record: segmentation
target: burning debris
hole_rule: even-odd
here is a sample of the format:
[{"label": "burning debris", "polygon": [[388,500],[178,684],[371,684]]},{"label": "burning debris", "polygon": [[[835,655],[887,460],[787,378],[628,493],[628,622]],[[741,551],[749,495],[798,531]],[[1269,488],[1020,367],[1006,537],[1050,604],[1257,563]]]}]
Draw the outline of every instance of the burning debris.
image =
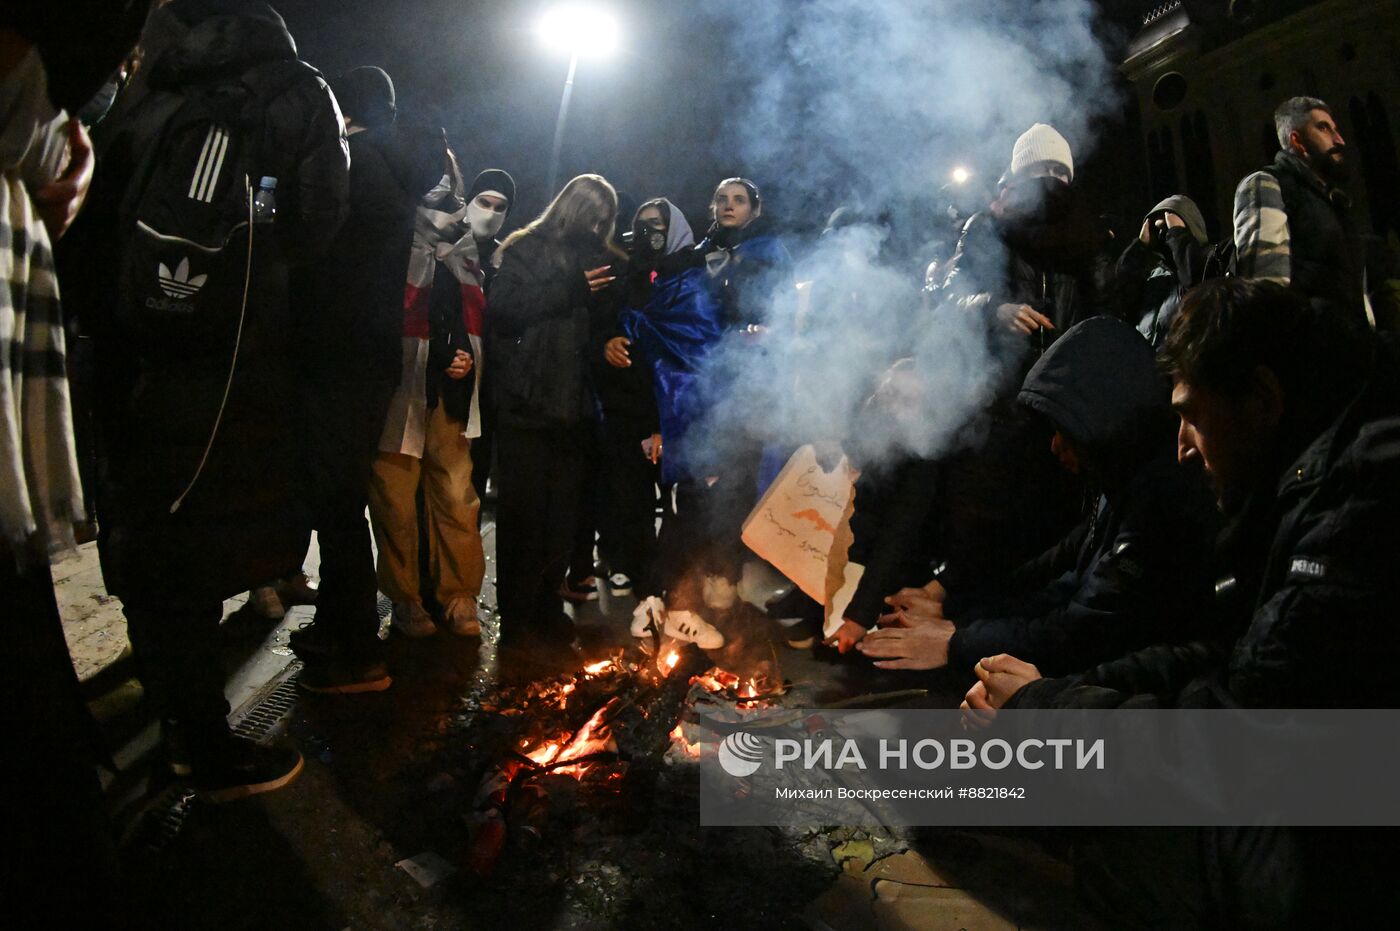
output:
[{"label": "burning debris", "polygon": [[741,674],[715,665],[715,656],[745,658],[752,652],[740,630],[732,626],[721,650],[704,651],[697,643],[654,634],[636,659],[621,654],[589,663],[573,674],[530,683],[494,706],[480,708],[518,723],[511,750],[486,771],[473,798],[469,822],[472,837],[464,862],[476,874],[491,873],[501,856],[513,829],[538,835],[541,821],[548,818],[550,795],[564,791],[564,780],[575,784],[568,791],[607,805],[606,796],[644,794],[662,765],[696,761],[702,753],[702,734],[687,734],[682,719],[696,703],[726,703],[738,708],[755,708],[764,697],[784,691],[770,647]]}]

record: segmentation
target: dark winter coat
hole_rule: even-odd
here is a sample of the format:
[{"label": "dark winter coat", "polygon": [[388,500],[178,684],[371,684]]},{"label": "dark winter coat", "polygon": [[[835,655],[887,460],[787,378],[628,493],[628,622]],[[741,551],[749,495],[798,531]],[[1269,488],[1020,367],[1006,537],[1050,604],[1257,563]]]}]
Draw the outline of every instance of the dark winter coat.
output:
[{"label": "dark winter coat", "polygon": [[1216,528],[1215,511],[1200,478],[1176,465],[1166,384],[1155,369],[1152,351],[1142,336],[1120,321],[1100,317],[1072,328],[1032,367],[1019,396],[1020,402],[1048,418],[1072,443],[1102,496],[1093,514],[1060,543],[1019,573],[1023,584],[1039,579],[1050,583],[1029,596],[959,615],[956,603],[949,603],[948,614],[958,627],[950,645],[950,664],[967,669],[983,657],[1006,652],[1037,665],[1047,676],[1077,671],[1154,642],[1187,638],[1183,620],[1200,616],[1210,598],[1209,544]]},{"label": "dark winter coat", "polygon": [[1134,323],[1155,349],[1161,346],[1186,292],[1208,278],[1223,275],[1226,271],[1219,259],[1218,251],[1208,245],[1204,221],[1195,203],[1183,195],[1172,195],[1153,207],[1146,216],[1146,221],[1167,210],[1185,220],[1186,227],[1168,228],[1161,234],[1160,248],[1152,248],[1135,237],[1119,258],[1115,274],[1120,317]]},{"label": "dark winter coat", "polygon": [[[118,596],[225,598],[295,569],[304,555],[295,506],[295,456],[288,453],[296,426],[293,381],[306,361],[293,340],[295,315],[315,311],[289,302],[287,270],[294,261],[324,252],[347,213],[348,156],[336,106],[324,81],[303,65],[302,72],[266,107],[267,137],[262,159],[279,179],[275,234],[281,254],[262,258],[273,266],[250,297],[227,403],[223,403],[234,348],[210,358],[151,348],[100,311],[91,322],[96,341],[101,436],[100,546],[106,587]],[[144,100],[110,120],[101,185],[94,184],[99,216],[116,217],[133,166],[153,141],[138,135],[143,107],[186,85],[234,78],[261,68],[293,68],[296,49],[279,16],[263,3],[177,0],[160,13],[185,18],[188,30],[148,66],[150,91]],[[200,476],[175,514],[170,510],[199,467],[208,444],[208,456]],[[119,245],[124,234],[117,219],[107,233]]]},{"label": "dark winter coat", "polygon": [[490,317],[488,357],[494,370],[493,385],[497,414],[502,424],[526,428],[572,427],[593,418],[593,399],[588,377],[588,353],[590,341],[590,292],[585,276],[585,255],[597,251],[597,244],[564,244],[549,239],[534,232],[505,247],[489,295]]},{"label": "dark winter coat", "polygon": [[1002,304],[1027,304],[1050,319],[1056,329],[1034,335],[1028,348],[1041,352],[1077,322],[1099,314],[1113,312],[1113,263],[1108,250],[1112,238],[1105,224],[1093,214],[1075,187],[1066,191],[1063,212],[1052,217],[1039,212],[1002,212],[998,206],[969,218],[950,263],[943,291],[946,300],[986,315],[988,324],[1003,339],[1009,339],[996,322],[995,310]]},{"label": "dark winter coat", "polygon": [[401,376],[404,285],[417,203],[441,178],[444,162],[444,144],[441,135],[386,128],[359,131],[348,137],[350,156],[350,211],[326,256],[302,268],[294,281],[297,299],[309,311],[298,315],[298,340],[305,350],[304,372],[311,380],[341,382],[351,379],[397,385]]},{"label": "dark winter coat", "polygon": [[[659,432],[659,421],[651,374],[651,367],[640,344],[634,341],[626,347],[632,364],[624,368],[613,367],[605,358],[606,345],[613,338],[627,336],[620,317],[626,307],[643,307],[650,290],[652,270],[645,267],[634,268],[620,260],[613,263],[620,280],[599,295],[593,307],[592,335],[589,353],[591,382],[596,393],[601,417],[641,436]],[[641,301],[633,300],[642,295]]]},{"label": "dark winter coat", "polygon": [[[1070,678],[1037,680],[1016,694],[1008,707],[1395,707],[1400,704],[1400,680],[1386,665],[1400,650],[1400,626],[1396,622],[1395,567],[1400,564],[1400,494],[1400,386],[1393,350],[1382,349],[1369,383],[1276,474],[1278,481],[1264,483],[1237,523],[1236,536],[1246,542],[1230,560],[1231,573],[1217,584],[1221,632],[1243,634],[1177,646],[1156,645]],[[1377,658],[1375,671],[1363,669],[1367,657]]]}]

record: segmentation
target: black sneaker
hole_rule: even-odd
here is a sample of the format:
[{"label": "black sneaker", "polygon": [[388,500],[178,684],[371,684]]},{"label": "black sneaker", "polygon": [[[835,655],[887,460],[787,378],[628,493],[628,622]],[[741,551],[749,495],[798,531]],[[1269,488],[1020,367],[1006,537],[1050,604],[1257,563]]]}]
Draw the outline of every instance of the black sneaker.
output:
[{"label": "black sneaker", "polygon": [[308,661],[330,656],[336,652],[336,645],[333,639],[325,633],[325,629],[314,622],[303,622],[296,631],[289,632],[288,645],[301,660]]},{"label": "black sneaker", "polygon": [[591,576],[581,581],[566,580],[559,592],[560,597],[574,603],[580,603],[599,600],[599,592],[596,578]]},{"label": "black sneaker", "polygon": [[197,798],[210,803],[221,804],[282,788],[292,782],[300,773],[304,764],[302,756],[296,749],[288,747],[265,747],[241,737],[229,737],[217,754],[200,761],[171,759],[170,766],[173,773],[193,790]]},{"label": "black sneaker", "polygon": [[298,684],[303,690],[318,694],[352,694],[384,691],[390,687],[392,680],[384,663],[374,659],[356,659],[338,656],[308,659],[298,675]]}]

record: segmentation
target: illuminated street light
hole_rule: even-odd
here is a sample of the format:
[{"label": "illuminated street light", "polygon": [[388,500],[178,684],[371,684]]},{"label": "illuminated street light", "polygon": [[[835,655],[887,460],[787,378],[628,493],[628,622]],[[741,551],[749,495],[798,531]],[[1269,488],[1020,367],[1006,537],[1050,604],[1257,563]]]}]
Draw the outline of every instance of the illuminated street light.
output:
[{"label": "illuminated street light", "polygon": [[573,4],[551,8],[537,22],[537,35],[546,46],[559,51],[569,52],[571,56],[604,56],[616,51],[619,40],[619,31],[616,19],[608,11],[588,6]]},{"label": "illuminated street light", "polygon": [[953,183],[959,185],[965,184],[971,177],[971,172],[966,168],[962,166],[957,166],[952,169],[950,176]]},{"label": "illuminated street light", "polygon": [[547,196],[552,198],[556,192],[557,177],[564,129],[578,61],[581,56],[604,56],[615,51],[619,43],[619,29],[616,19],[605,10],[583,5],[570,4],[551,8],[537,22],[537,35],[545,46],[571,55],[557,120],[550,164]]}]

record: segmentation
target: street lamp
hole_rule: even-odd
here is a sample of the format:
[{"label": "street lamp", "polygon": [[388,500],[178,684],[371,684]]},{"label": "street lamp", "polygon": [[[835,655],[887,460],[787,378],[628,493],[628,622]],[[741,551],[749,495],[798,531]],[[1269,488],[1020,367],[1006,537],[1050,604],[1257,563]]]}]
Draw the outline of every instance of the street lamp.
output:
[{"label": "street lamp", "polygon": [[547,196],[552,198],[555,193],[564,129],[578,61],[581,55],[606,55],[614,51],[618,45],[619,31],[615,18],[605,10],[585,5],[570,4],[551,8],[541,17],[537,25],[537,33],[543,44],[556,50],[569,52],[570,60],[555,129],[548,179]]},{"label": "street lamp", "polygon": [[970,170],[963,166],[958,166],[953,168],[950,174],[950,178],[953,183],[959,185],[963,185],[971,178],[971,174]]}]

